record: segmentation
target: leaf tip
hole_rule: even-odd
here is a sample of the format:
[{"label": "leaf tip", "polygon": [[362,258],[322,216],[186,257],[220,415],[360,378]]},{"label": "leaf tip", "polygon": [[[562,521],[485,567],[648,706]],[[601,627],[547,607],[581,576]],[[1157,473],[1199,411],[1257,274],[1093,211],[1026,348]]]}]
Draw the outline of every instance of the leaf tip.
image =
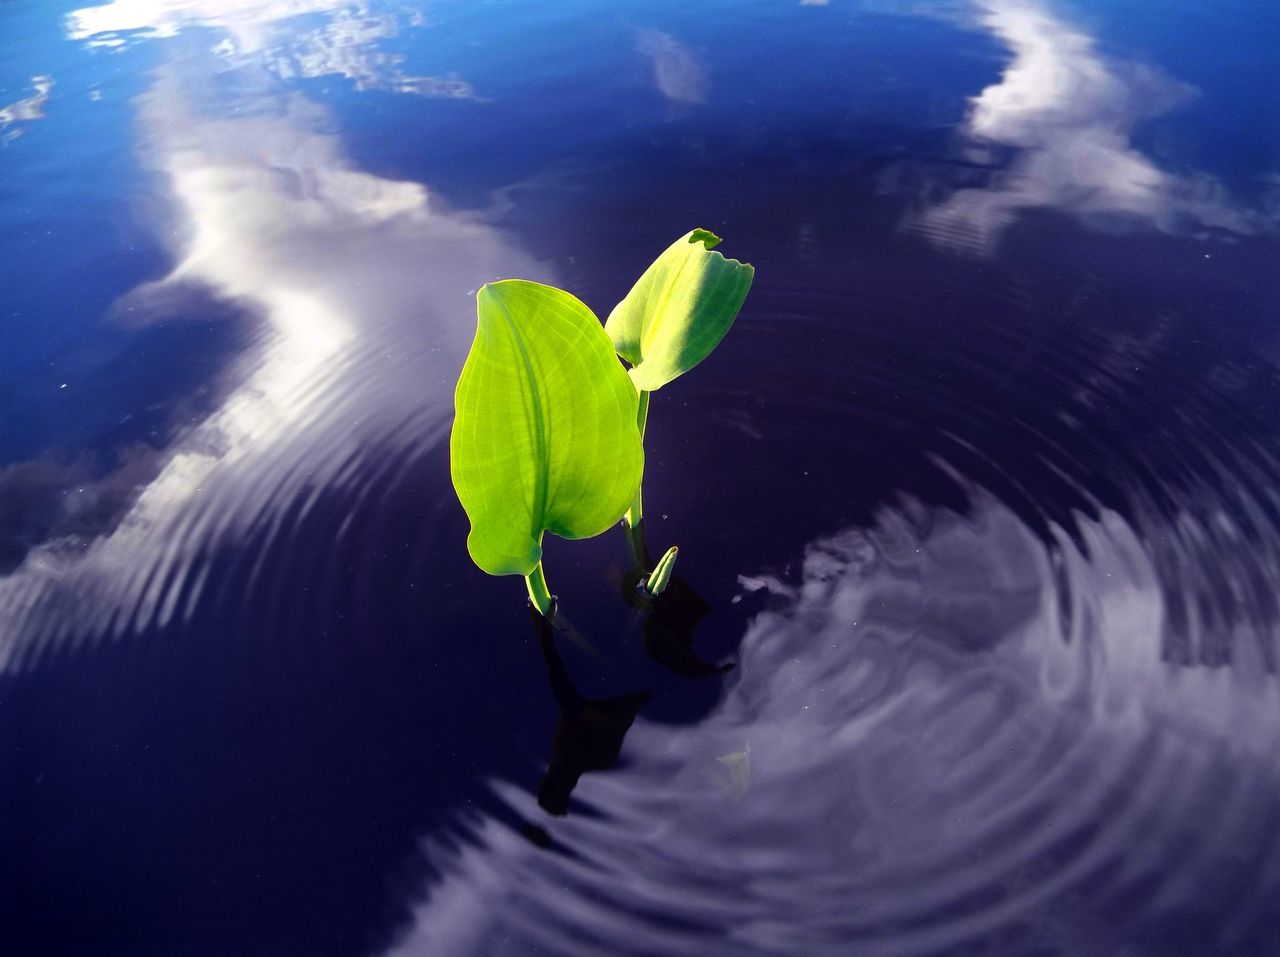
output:
[{"label": "leaf tip", "polygon": [[711,250],[721,242],[721,237],[710,231],[702,228],[695,228],[688,234],[687,241],[691,244],[698,243],[702,243],[706,249]]},{"label": "leaf tip", "polygon": [[672,545],[658,562],[645,584],[645,588],[652,597],[657,597],[665,590],[670,580],[678,554],[678,547]]}]

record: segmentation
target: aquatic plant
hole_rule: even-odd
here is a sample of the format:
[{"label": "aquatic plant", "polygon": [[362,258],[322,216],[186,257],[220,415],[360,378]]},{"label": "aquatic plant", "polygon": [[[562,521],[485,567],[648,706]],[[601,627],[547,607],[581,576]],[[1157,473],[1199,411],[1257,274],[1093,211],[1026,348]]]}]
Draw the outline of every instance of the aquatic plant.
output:
[{"label": "aquatic plant", "polygon": [[[473,561],[490,575],[522,574],[533,605],[546,617],[554,606],[542,566],[542,542],[547,531],[569,540],[593,537],[625,517],[634,563],[649,566],[641,531],[641,485],[649,394],[700,363],[714,349],[733,322],[751,284],[754,268],[711,251],[720,237],[695,228],[661,254],[602,325],[587,306],[562,289],[524,280],[506,280],[486,285],[477,294],[477,332],[456,387],[450,458],[453,485],[472,525],[466,544]],[[678,550],[672,546],[641,584],[649,598],[659,596],[668,585]]]},{"label": "aquatic plant", "polygon": [[455,390],[456,415],[450,445],[452,482],[472,524],[466,545],[474,562],[491,575],[524,575],[532,601],[544,616],[553,605],[541,564],[543,535],[548,531],[567,539],[591,538],[618,522],[638,492],[644,455],[636,425],[638,397],[598,319],[587,306],[562,289],[522,280],[507,280],[484,286],[477,295],[478,331]]},{"label": "aquatic plant", "polygon": [[[706,229],[693,229],[666,249],[649,267],[608,317],[606,329],[618,354],[630,364],[629,374],[639,394],[637,423],[642,440],[646,429],[650,394],[702,362],[722,340],[738,314],[754,278],[753,266],[725,257],[715,249],[721,238]],[[638,531],[643,518],[640,490],[625,517],[634,555],[643,556],[643,543]]]}]

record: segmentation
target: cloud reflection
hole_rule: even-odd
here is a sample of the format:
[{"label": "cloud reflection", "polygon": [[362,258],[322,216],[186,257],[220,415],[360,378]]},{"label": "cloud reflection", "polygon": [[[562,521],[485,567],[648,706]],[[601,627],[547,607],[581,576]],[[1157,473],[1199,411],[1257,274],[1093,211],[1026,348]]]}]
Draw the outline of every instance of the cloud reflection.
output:
[{"label": "cloud reflection", "polygon": [[[437,874],[397,955],[564,953],[759,955],[782,953],[1009,954],[1020,931],[1057,943],[1052,953],[1110,952],[1159,907],[1186,905],[1252,848],[1277,806],[1275,751],[1280,742],[1280,686],[1209,669],[1172,667],[1160,655],[1165,612],[1155,570],[1140,539],[1114,512],[1084,524],[1079,544],[1063,533],[1056,558],[1006,506],[979,492],[970,516],[905,503],[867,530],[852,529],[811,544],[798,586],[756,580],[775,591],[782,607],[758,616],[743,638],[736,678],[714,714],[693,728],[636,722],[620,770],[583,781],[578,792],[590,812],[555,822],[552,838],[566,853],[546,854],[494,818],[463,822],[469,838],[431,847],[429,858]],[[1244,878],[1257,902],[1275,898],[1278,876],[1258,861]],[[530,798],[515,787],[494,785],[517,813],[538,818]],[[1231,773],[1220,773],[1221,746],[1231,748]],[[1226,953],[1238,927],[1217,930]],[[1151,881],[1151,893],[1133,898],[1134,881]]]},{"label": "cloud reflection", "polygon": [[647,27],[637,32],[637,48],[640,53],[649,58],[652,64],[654,85],[668,99],[676,103],[691,105],[706,102],[709,83],[706,70],[686,46],[669,33]]},{"label": "cloud reflection", "polygon": [[1063,210],[1091,222],[1112,226],[1135,221],[1172,233],[1218,230],[1250,234],[1266,223],[1264,217],[1236,206],[1219,183],[1205,176],[1179,175],[1164,170],[1132,143],[1135,127],[1194,96],[1194,89],[1139,64],[1116,61],[1101,54],[1093,37],[1068,23],[1033,0],[978,0],[981,24],[1009,48],[1014,56],[999,80],[974,98],[964,131],[978,150],[987,145],[1017,150],[1010,165],[998,173],[987,187],[961,189],[924,214],[917,226],[942,246],[990,253],[1005,228],[1025,209],[1048,208]]},{"label": "cloud reflection", "polygon": [[[97,47],[122,47],[137,38],[154,39],[175,37],[188,27],[211,27],[223,31],[226,36],[211,49],[216,56],[242,64],[251,63],[262,66],[280,78],[342,76],[361,90],[379,89],[431,97],[478,99],[470,84],[461,78],[412,75],[402,70],[403,55],[380,52],[375,45],[400,33],[403,28],[421,26],[427,21],[416,4],[378,4],[379,13],[368,0],[114,0],[108,4],[76,10],[67,17],[67,36]],[[323,15],[320,25],[307,30],[299,19],[307,15]]]},{"label": "cloud reflection", "polygon": [[507,274],[554,280],[545,269],[478,216],[446,209],[423,185],[365,174],[348,164],[326,111],[268,79],[230,110],[203,111],[198,92],[208,87],[197,61],[184,58],[162,68],[152,89],[138,100],[144,158],[168,183],[175,228],[169,229],[176,263],[169,277],[131,292],[124,305],[135,323],[151,312],[173,315],[173,297],[189,287],[207,288],[261,316],[257,339],[236,363],[225,398],[215,411],[185,436],[109,532],[70,551],[54,541],[30,551],[16,572],[0,581],[0,606],[9,626],[0,647],[0,671],[19,666],[23,656],[55,648],[64,636],[127,632],[189,614],[199,599],[211,550],[258,530],[280,535],[283,508],[303,502],[318,489],[344,487],[359,502],[360,464],[371,455],[400,467],[442,441],[452,414],[452,384],[473,332],[473,291],[484,282]]},{"label": "cloud reflection", "polygon": [[44,114],[43,110],[55,83],[53,78],[48,75],[38,75],[31,78],[31,85],[35,92],[31,96],[21,99],[0,110],[0,143],[10,142],[20,136],[23,130],[21,125],[15,125],[42,118]]}]

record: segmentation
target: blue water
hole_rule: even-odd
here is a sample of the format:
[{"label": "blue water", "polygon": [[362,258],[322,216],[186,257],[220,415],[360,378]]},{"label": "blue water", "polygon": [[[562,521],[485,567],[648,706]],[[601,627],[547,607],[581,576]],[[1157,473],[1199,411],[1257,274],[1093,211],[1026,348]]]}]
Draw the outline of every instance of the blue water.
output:
[{"label": "blue water", "polygon": [[[1256,0],[1164,3],[1008,0],[572,5],[324,0],[121,0],[95,7],[13,0],[0,7],[0,952],[24,955],[558,955],[1280,955],[1280,85],[1273,68],[1280,7]],[[562,604],[555,630],[532,624],[519,580],[487,578],[470,563],[447,463],[453,386],[474,330],[474,290],[504,276],[556,282],[605,316],[661,248],[696,225],[713,229],[758,275],[739,322],[709,361],[654,396],[647,441],[646,522],[651,547],[680,546],[679,582],[652,615],[634,607],[622,533],[547,546],[547,575]]]}]

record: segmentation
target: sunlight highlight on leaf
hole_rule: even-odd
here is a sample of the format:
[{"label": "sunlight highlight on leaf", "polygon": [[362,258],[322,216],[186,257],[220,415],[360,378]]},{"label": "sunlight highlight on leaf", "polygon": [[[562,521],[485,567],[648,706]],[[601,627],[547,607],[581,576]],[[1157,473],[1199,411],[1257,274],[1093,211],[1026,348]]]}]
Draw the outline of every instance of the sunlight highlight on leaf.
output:
[{"label": "sunlight highlight on leaf", "polygon": [[708,356],[731,327],[751,286],[755,268],[712,251],[721,239],[706,229],[695,229],[675,242],[654,261],[610,315],[606,327],[618,353],[631,364],[631,378],[638,390],[654,391],[689,370]]},{"label": "sunlight highlight on leaf", "polygon": [[639,489],[644,457],[636,421],[638,397],[596,316],[574,296],[553,287],[522,280],[508,280],[483,286],[477,297],[478,323],[476,337],[457,385],[456,416],[451,438],[452,482],[472,524],[467,547],[475,563],[487,573],[531,575],[541,560],[543,534],[548,531],[570,540],[596,536],[619,520]]}]

